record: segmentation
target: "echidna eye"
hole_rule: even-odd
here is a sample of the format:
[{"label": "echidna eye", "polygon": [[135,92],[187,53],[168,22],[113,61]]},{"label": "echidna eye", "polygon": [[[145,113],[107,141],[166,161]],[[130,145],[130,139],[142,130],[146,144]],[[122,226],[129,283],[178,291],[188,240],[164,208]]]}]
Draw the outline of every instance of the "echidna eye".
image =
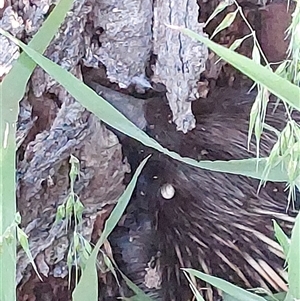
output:
[{"label": "echidna eye", "polygon": [[165,184],[161,186],[163,187],[160,188],[160,192],[163,198],[168,200],[173,198],[175,194],[175,190],[174,186],[168,183]]}]

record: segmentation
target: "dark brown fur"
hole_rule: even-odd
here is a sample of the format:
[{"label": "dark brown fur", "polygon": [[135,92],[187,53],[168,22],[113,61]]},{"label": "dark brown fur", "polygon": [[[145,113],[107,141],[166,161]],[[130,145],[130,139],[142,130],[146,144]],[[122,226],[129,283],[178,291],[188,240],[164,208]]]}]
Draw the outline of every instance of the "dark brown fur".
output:
[{"label": "dark brown fur", "polygon": [[[143,147],[139,143],[131,142],[135,150],[127,149],[127,154],[131,163],[135,163],[149,153],[154,153],[139,178],[136,191],[127,210],[124,224],[116,229],[110,239],[118,263],[121,269],[143,289],[157,300],[168,300],[186,301],[191,294],[180,268],[191,267],[222,278],[245,288],[256,287],[264,287],[274,291],[281,291],[285,285],[280,275],[284,262],[266,238],[273,240],[272,218],[276,220],[289,233],[292,223],[286,212],[287,200],[281,184],[269,183],[257,195],[258,180],[236,175],[214,172],[195,168]],[[148,107],[148,121],[150,125],[149,133],[164,146],[185,156],[200,160],[220,160],[241,159],[255,156],[255,144],[252,140],[250,153],[247,149],[248,117],[254,96],[233,90],[222,90],[207,100],[199,101],[194,106],[197,122],[197,127],[186,135],[175,131],[174,125],[168,122],[169,109],[163,100],[152,101]],[[158,271],[162,272],[162,284],[160,289],[146,287],[144,278],[146,265],[157,254],[161,254],[156,261]],[[281,129],[285,124],[283,108],[280,108],[271,116],[271,104],[266,123]],[[261,156],[267,155],[276,140],[273,133],[265,132],[260,144]],[[175,196],[170,200],[163,199],[160,193],[160,187],[165,183],[170,183],[176,188]],[[271,275],[264,277],[260,271],[267,265],[271,266],[278,276]],[[206,300],[217,300],[217,291],[203,290]],[[139,156],[133,153],[139,150]]]}]

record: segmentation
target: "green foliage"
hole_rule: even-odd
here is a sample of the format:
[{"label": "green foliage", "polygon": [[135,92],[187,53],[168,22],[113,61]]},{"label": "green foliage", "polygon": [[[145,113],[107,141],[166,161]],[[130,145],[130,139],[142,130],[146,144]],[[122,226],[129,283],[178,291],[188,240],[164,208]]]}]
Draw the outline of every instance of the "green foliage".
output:
[{"label": "green foliage", "polygon": [[290,241],[289,239],[281,228],[275,220],[273,220],[273,225],[275,232],[275,234],[276,238],[283,249],[283,251],[286,258],[287,256],[289,251],[290,245]]},{"label": "green foliage", "polygon": [[183,272],[188,280],[189,281],[189,285],[197,301],[205,301],[204,299],[198,290],[195,282],[195,277],[193,277],[193,275],[188,273],[187,271],[183,270]]},{"label": "green foliage", "polygon": [[[25,93],[25,87],[34,68],[38,64],[64,87],[73,97],[107,124],[146,145],[166,154],[175,159],[197,167],[217,171],[243,175],[265,180],[288,182],[292,188],[299,184],[299,127],[290,119],[283,132],[278,135],[279,139],[268,158],[260,158],[230,161],[200,162],[180,156],[164,148],[157,142],[149,137],[134,125],[102,98],[74,76],[42,55],[59,27],[72,4],[72,0],[61,0],[40,29],[27,46],[0,29],[0,33],[8,37],[24,50],[19,59],[0,85],[2,118],[0,132],[1,147],[0,160],[0,187],[1,197],[0,218],[0,301],[15,301],[15,239],[17,231],[20,243],[30,258],[31,256],[26,235],[18,226],[21,218],[15,218],[15,123],[18,112],[18,103]],[[260,136],[264,127],[264,118],[267,102],[267,89],[294,109],[300,110],[300,88],[285,79],[291,70],[297,75],[292,82],[299,83],[298,61],[299,43],[296,35],[291,36],[290,53],[297,54],[291,63],[282,63],[274,74],[268,66],[264,67],[259,64],[264,57],[253,33],[236,41],[227,49],[189,30],[172,26],[176,29],[205,44],[218,55],[259,84],[259,94],[253,105],[250,117],[249,139],[255,133],[258,145]],[[148,158],[141,163],[132,180],[119,200],[105,225],[104,231],[93,250],[77,229],[82,220],[83,205],[74,191],[74,182],[79,172],[79,160],[71,155],[71,168],[70,172],[71,190],[66,202],[59,206],[56,218],[56,222],[66,219],[75,221],[73,240],[68,256],[69,267],[75,262],[76,266],[78,256],[83,259],[82,274],[79,282],[73,293],[73,301],[89,300],[94,301],[98,300],[97,256],[101,247],[121,217],[129,201],[138,177]],[[276,236],[282,246],[287,259],[289,282],[289,292],[285,295],[267,296],[266,300],[281,300],[290,301],[300,299],[300,258],[299,254],[300,238],[300,215],[298,214],[290,241],[275,222],[274,225]],[[226,293],[225,300],[261,301],[266,299],[235,286],[221,279],[190,269],[183,269],[197,300],[203,300],[194,283],[195,278],[201,279],[217,287]],[[116,269],[136,295],[129,300],[147,301],[151,300],[119,270],[113,259],[103,254],[104,262],[117,278]],[[240,46],[243,41],[252,35],[254,40],[251,60],[232,51]],[[238,13],[243,14],[239,7],[235,11],[227,15],[215,31],[214,35],[231,25]],[[299,32],[299,21],[297,13],[290,28],[290,33]],[[210,19],[214,17],[229,5],[230,1],[222,1]],[[9,271],[5,276],[2,270]]]},{"label": "green foliage", "polygon": [[216,277],[208,275],[199,271],[192,269],[182,269],[190,275],[202,280],[220,289],[227,294],[233,297],[239,301],[265,301],[265,299],[238,287],[226,281]]},{"label": "green foliage", "polygon": [[69,273],[69,288],[71,281],[71,270],[73,265],[75,265],[75,282],[77,285],[79,277],[78,273],[81,268],[82,271],[85,267],[86,262],[89,257],[91,253],[92,249],[89,243],[81,234],[82,214],[84,210],[84,207],[79,197],[74,190],[74,184],[76,179],[79,175],[80,168],[80,164],[79,159],[72,155],[71,154],[69,162],[71,166],[69,174],[70,182],[70,192],[63,204],[59,205],[57,210],[56,215],[55,223],[60,223],[63,219],[67,219],[66,227],[66,233],[69,227],[70,229],[73,221],[74,225],[73,234],[73,239],[71,242],[67,256],[67,262]]},{"label": "green foliage", "polygon": [[83,301],[81,300],[98,301],[98,282],[96,266],[98,251],[99,253],[100,248],[113,230],[117,224],[124,212],[130,199],[136,184],[137,179],[143,168],[149,158],[149,156],[143,160],[137,169],[131,181],[122,195],[119,199],[109,218],[108,219],[105,224],[103,232],[100,237],[89,258],[86,263],[86,267],[83,272],[79,283],[75,289],[72,296],[74,301]]},{"label": "green foliage", "polygon": [[289,288],[290,300],[300,300],[300,213],[298,213],[295,224],[292,231],[290,246],[288,256],[287,254],[288,270],[288,278]]}]

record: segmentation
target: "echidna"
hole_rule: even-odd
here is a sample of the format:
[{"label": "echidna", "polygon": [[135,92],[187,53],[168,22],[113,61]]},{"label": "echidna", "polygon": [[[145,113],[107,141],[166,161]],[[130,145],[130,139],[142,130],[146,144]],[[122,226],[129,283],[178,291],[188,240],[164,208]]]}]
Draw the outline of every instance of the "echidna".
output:
[{"label": "echidna", "polygon": [[[245,288],[261,287],[271,291],[283,291],[287,289],[284,267],[284,259],[281,248],[275,240],[272,219],[276,220],[289,235],[293,224],[295,213],[292,209],[287,209],[287,197],[282,184],[269,183],[257,193],[259,181],[251,178],[194,168],[132,142],[136,152],[131,149],[126,151],[132,164],[150,153],[154,153],[139,177],[135,193],[132,198],[123,221],[111,235],[110,240],[119,268],[155,300],[170,301],[188,301],[192,294],[180,267],[190,267],[224,279]],[[148,106],[147,118],[149,125],[149,133],[163,145],[185,156],[200,160],[220,160],[241,159],[255,156],[255,144],[252,140],[249,153],[247,149],[248,119],[254,96],[237,91],[221,90],[209,99],[199,102],[194,106],[197,122],[197,128],[185,135],[176,131],[173,125],[168,122],[169,109],[162,100],[152,101]],[[285,124],[284,110],[280,107],[272,114],[273,105],[269,103],[269,111],[265,121],[280,130]],[[277,139],[272,132],[265,132],[260,143],[261,156],[266,156]],[[207,301],[218,300],[220,293],[203,283],[197,283]]]}]

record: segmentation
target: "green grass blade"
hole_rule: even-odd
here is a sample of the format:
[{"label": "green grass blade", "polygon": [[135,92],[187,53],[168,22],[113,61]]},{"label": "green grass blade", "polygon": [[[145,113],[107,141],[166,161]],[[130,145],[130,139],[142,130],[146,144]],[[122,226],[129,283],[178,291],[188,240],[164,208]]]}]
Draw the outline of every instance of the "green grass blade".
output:
[{"label": "green grass blade", "polygon": [[[223,301],[242,301],[244,300],[240,300],[234,297],[232,297],[232,296],[225,293],[224,293],[222,297],[223,297]],[[274,299],[273,301],[275,301]]]},{"label": "green grass blade", "polygon": [[299,212],[296,218],[295,224],[292,231],[291,239],[288,257],[287,259],[288,263],[288,274],[289,292],[291,296],[294,300],[300,300],[300,212]]},{"label": "green grass blade", "polygon": [[281,292],[270,296],[265,296],[265,299],[268,301],[287,301],[286,299],[287,293],[285,292]]},{"label": "green grass blade", "polygon": [[12,301],[16,300],[16,288],[15,284],[16,266],[16,229],[14,225],[16,211],[15,186],[15,128],[13,122],[5,122],[4,119],[5,112],[2,108],[2,99],[0,102],[1,117],[0,115],[1,122],[0,137],[1,141],[0,150],[0,301]]},{"label": "green grass blade", "polygon": [[[52,77],[56,79],[67,91],[85,107],[92,112],[102,120],[109,125],[123,133],[139,141],[145,145],[158,150],[177,160],[184,162],[193,166],[216,171],[243,175],[259,179],[261,179],[262,170],[265,170],[266,158],[259,159],[259,164],[256,159],[252,159],[225,161],[214,161],[216,162],[206,161],[199,162],[189,158],[183,158],[176,153],[162,147],[160,144],[138,128],[123,115],[86,85],[70,73],[35,51],[6,32],[0,29],[0,33],[10,38],[18,45],[34,60]],[[280,166],[271,170],[266,180],[282,182],[287,182],[288,178],[286,172],[281,170]]]},{"label": "green grass blade", "polygon": [[[152,299],[148,296],[136,285],[120,270],[113,259],[112,258],[112,262],[115,267],[119,272],[126,284],[135,294],[132,298],[137,301],[153,301],[153,299]],[[126,301],[126,298],[125,299]]]},{"label": "green grass blade", "polygon": [[213,51],[219,56],[234,67],[239,70],[250,78],[254,81],[258,82],[264,86],[272,93],[278,97],[285,101],[291,106],[299,111],[300,111],[300,91],[299,87],[293,84],[287,80],[272,72],[265,67],[256,63],[252,60],[229,49],[216,43],[205,37],[195,33],[187,28],[183,28],[175,26],[168,26],[172,28],[179,30],[190,37],[195,39],[203,43]]},{"label": "green grass blade", "polygon": [[205,301],[204,299],[193,282],[191,278],[190,274],[189,274],[185,271],[183,271],[184,275],[185,275],[189,282],[190,289],[192,290],[193,294],[195,297],[197,301]]},{"label": "green grass blade", "polygon": [[287,258],[290,246],[289,238],[286,235],[282,229],[279,225],[274,219],[273,221],[273,225],[275,233],[276,238],[283,249],[283,250],[285,257],[286,258]]},{"label": "green grass blade", "polygon": [[124,212],[130,199],[135,187],[138,177],[146,163],[149,158],[149,156],[143,160],[137,169],[131,181],[127,187],[125,191],[119,199],[117,204],[113,210],[105,224],[103,232],[91,254],[89,258],[86,263],[86,267],[83,272],[79,282],[74,291],[72,295],[72,300],[75,301],[89,300],[90,301],[98,301],[98,282],[96,266],[97,256],[100,248],[104,242],[108,237],[117,224]]},{"label": "green grass blade", "polygon": [[212,276],[206,274],[193,269],[182,269],[191,275],[200,279],[208,283],[221,290],[227,294],[241,301],[265,301],[265,299],[264,298],[249,292],[230,283],[222,279]]},{"label": "green grass blade", "polygon": [[[287,301],[295,301],[294,297],[293,299],[289,291],[286,293],[286,294],[285,298],[282,300]],[[280,301],[283,299],[278,300]]]}]

